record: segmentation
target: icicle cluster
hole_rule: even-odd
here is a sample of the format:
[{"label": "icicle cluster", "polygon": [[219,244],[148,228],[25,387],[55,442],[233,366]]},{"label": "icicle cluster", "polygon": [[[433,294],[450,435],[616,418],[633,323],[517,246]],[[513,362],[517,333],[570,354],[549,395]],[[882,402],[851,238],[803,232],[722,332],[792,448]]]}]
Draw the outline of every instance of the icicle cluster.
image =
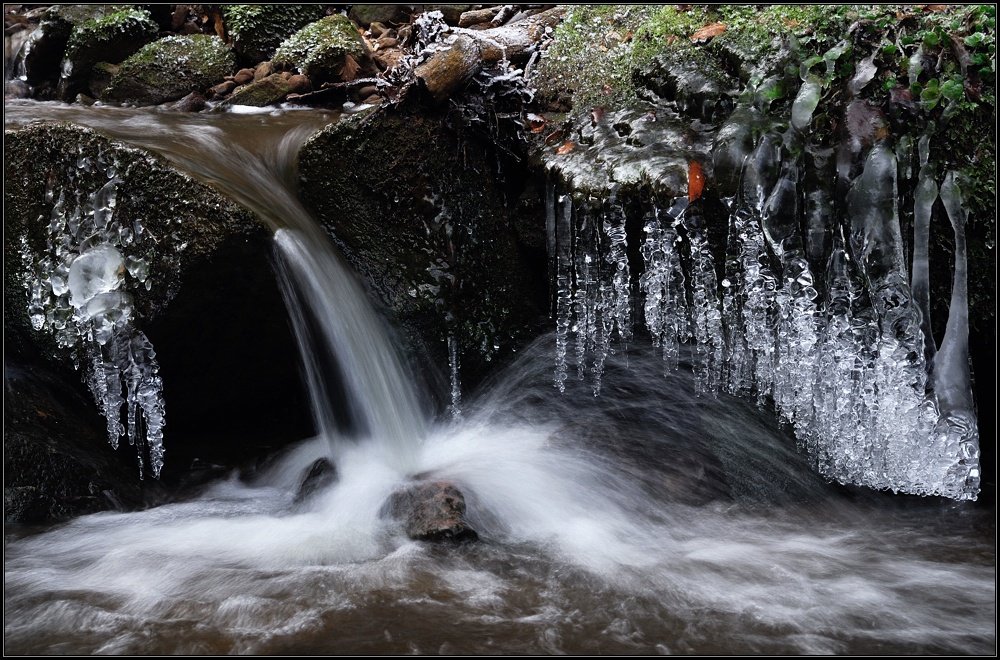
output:
[{"label": "icicle cluster", "polygon": [[[557,342],[555,384],[562,392],[573,365],[578,380],[586,380],[588,372],[595,396],[600,393],[605,359],[612,350],[612,341],[615,334],[623,345],[631,339],[631,311],[630,274],[626,250],[625,211],[614,198],[602,203],[594,198],[576,202],[569,196],[557,196],[554,189],[550,189],[547,225],[549,246],[554,246],[554,267],[550,268],[550,275],[554,273]],[[573,341],[573,352],[569,354],[571,337]]]},{"label": "icicle cluster", "polygon": [[[140,478],[145,474],[147,452],[151,473],[158,478],[163,462],[164,403],[155,352],[149,339],[136,327],[133,298],[124,285],[128,278],[150,290],[148,255],[149,235],[140,218],[127,222],[115,215],[119,183],[117,164],[100,152],[94,158],[81,154],[67,169],[64,186],[58,186],[53,176],[45,193],[45,201],[53,206],[49,218],[45,255],[36,263],[26,237],[22,237],[22,257],[27,271],[24,282],[29,294],[28,315],[34,330],[51,332],[59,346],[70,350],[107,422],[109,440],[115,448],[126,431],[129,443],[137,448]],[[81,182],[92,180],[96,174],[104,183],[90,193],[80,191]],[[121,422],[122,406],[126,406],[126,425]]]},{"label": "icicle cluster", "polygon": [[[724,279],[719,283],[700,206],[679,197],[668,210],[656,204],[645,212],[641,278],[645,322],[655,344],[662,347],[665,369],[676,369],[681,344],[691,343],[696,391],[709,396],[721,389],[739,396],[754,396],[790,425],[822,474],[841,483],[963,500],[975,499],[979,489],[979,443],[968,363],[965,222],[960,181],[950,172],[940,187],[940,197],[956,234],[956,268],[948,326],[941,348],[936,350],[930,330],[927,246],[931,209],[939,195],[925,140],[920,143],[921,167],[915,196],[912,283],[908,276],[898,210],[897,157],[884,138],[838,159],[839,208],[833,201],[832,168],[812,172],[806,163],[825,157],[807,149],[806,135],[822,84],[810,79],[803,83],[784,132],[764,132],[745,160],[739,194],[731,199]],[[590,369],[596,396],[613,326],[627,340],[628,288],[623,209],[613,200],[603,205],[592,199],[575,202],[550,190],[548,224],[557,334],[555,384],[562,391],[574,364],[579,379]]]}]

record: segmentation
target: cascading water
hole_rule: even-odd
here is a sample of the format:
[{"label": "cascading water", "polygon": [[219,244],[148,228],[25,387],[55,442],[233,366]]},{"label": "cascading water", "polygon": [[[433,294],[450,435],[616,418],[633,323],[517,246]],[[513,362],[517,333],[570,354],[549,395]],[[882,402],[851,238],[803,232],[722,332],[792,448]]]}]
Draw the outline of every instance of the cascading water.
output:
[{"label": "cascading water", "polygon": [[[848,499],[810,470],[772,419],[720,389],[714,397],[698,396],[711,381],[683,370],[663,372],[661,355],[642,337],[629,338],[628,273],[623,258],[623,208],[552,195],[551,240],[557,249],[556,341],[563,346],[561,390],[552,387],[551,336],[538,340],[487,390],[462,402],[462,419],[427,423],[391,343],[381,338],[381,323],[321,232],[289,193],[290,156],[314,124],[309,117],[170,117],[115,109],[72,109],[32,104],[26,114],[74,120],[166,154],[182,167],[220,187],[274,225],[290,313],[300,340],[320,438],[302,443],[249,482],[226,478],[192,500],[136,513],[87,515],[39,534],[11,528],[5,550],[5,651],[12,653],[216,654],[577,653],[989,653],[995,649],[995,527],[988,511],[859,493]],[[661,294],[645,307],[672,359],[702,375],[730,368],[731,346],[720,342],[703,352],[677,340],[681,320],[663,310],[689,309],[686,287],[700,277],[707,312],[713,284],[707,271],[688,277],[680,265],[693,257],[683,238],[699,227],[683,205],[648,211],[644,290]],[[485,542],[450,549],[412,541],[380,513],[388,496],[414,474],[450,480],[465,491],[471,523]],[[334,458],[337,481],[305,503],[295,499],[305,469],[319,457]],[[744,269],[723,288],[721,312],[737,310],[750,293],[737,284],[755,276]],[[266,143],[268,123],[285,124],[288,135]],[[614,331],[628,341],[628,354],[611,348]],[[956,395],[947,408],[959,417],[964,401]],[[749,248],[737,242],[730,263]],[[763,245],[759,228],[747,240]]]}]

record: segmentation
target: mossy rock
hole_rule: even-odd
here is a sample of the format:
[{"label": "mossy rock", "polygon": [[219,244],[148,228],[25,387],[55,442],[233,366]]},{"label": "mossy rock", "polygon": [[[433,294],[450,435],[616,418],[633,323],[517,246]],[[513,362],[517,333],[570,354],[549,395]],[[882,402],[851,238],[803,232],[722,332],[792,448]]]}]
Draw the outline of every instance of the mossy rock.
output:
[{"label": "mossy rock", "polygon": [[676,110],[686,116],[710,122],[727,116],[732,110],[740,88],[738,80],[734,80],[722,67],[717,60],[693,45],[684,44],[678,48],[666,51],[636,73],[636,84],[639,95],[654,101],[669,103]]},{"label": "mossy rock", "polygon": [[357,271],[361,273],[408,334],[411,347],[429,369],[448,364],[447,335],[454,334],[461,346],[462,382],[467,388],[482,379],[493,365],[507,357],[545,322],[547,283],[532,276],[516,238],[495,172],[495,153],[491,162],[490,145],[461,138],[442,117],[377,110],[345,117],[312,137],[299,154],[300,197],[334,236]]},{"label": "mossy rock", "polygon": [[323,5],[225,5],[222,9],[227,31],[232,40],[234,50],[244,63],[254,64],[271,59],[278,46],[286,39],[311,22],[321,19],[326,13]]},{"label": "mossy rock", "polygon": [[139,105],[153,105],[182,98],[191,92],[203,90],[220,81],[235,70],[236,62],[233,53],[221,40],[212,35],[169,36],[147,45],[124,62],[112,78],[110,84],[100,95],[101,99]]},{"label": "mossy rock", "polygon": [[391,4],[361,4],[359,5],[352,5],[348,15],[350,19],[367,30],[371,24],[376,22],[386,25],[398,25],[409,21],[409,12],[407,6]]},{"label": "mossy rock", "polygon": [[68,100],[81,91],[80,84],[90,76],[92,66],[100,61],[116,64],[121,62],[144,46],[157,38],[159,28],[147,10],[125,9],[85,21],[74,27],[67,43],[63,63],[63,79],[60,86],[63,98]]},{"label": "mossy rock", "polygon": [[368,48],[362,39],[354,22],[341,15],[331,15],[307,26],[283,42],[274,55],[273,64],[286,68],[295,68],[311,78],[315,84],[342,80],[342,73],[349,57],[359,64],[365,64],[370,58]]}]

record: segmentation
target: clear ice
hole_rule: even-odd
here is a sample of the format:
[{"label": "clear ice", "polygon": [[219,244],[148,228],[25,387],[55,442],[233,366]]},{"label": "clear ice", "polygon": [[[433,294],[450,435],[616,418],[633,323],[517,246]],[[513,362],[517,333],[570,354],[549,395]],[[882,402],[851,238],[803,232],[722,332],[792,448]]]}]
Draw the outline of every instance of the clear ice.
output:
[{"label": "clear ice", "polygon": [[[153,345],[138,327],[131,287],[152,285],[148,278],[149,239],[143,236],[142,220],[127,221],[115,215],[119,182],[116,164],[101,153],[93,158],[82,155],[69,161],[63,177],[55,175],[45,193],[45,201],[52,205],[48,219],[38,218],[48,226],[46,248],[38,261],[25,236],[22,241],[22,258],[26,267],[24,282],[29,294],[28,313],[33,329],[51,333],[59,346],[70,351],[105,419],[110,443],[117,449],[121,437],[127,435],[129,444],[136,446],[140,479],[148,469],[158,478],[163,465],[163,439],[164,415],[163,386]],[[78,181],[95,171],[106,180],[89,193],[78,189]],[[121,420],[122,407],[126,407],[126,425]]]},{"label": "clear ice", "polygon": [[[919,142],[920,166],[914,197],[914,254],[908,271],[899,213],[897,152],[906,155],[913,146],[900,144],[895,152],[884,136],[867,147],[850,137],[838,154],[809,145],[808,131],[824,82],[806,75],[783,131],[767,130],[739,156],[739,126],[721,126],[715,155],[720,163],[743,162],[737,195],[724,200],[730,211],[723,279],[719,282],[700,205],[679,197],[668,206],[650,202],[643,211],[644,240],[640,246],[644,269],[638,279],[646,328],[662,351],[665,370],[677,369],[681,345],[690,344],[697,393],[712,396],[720,389],[734,395],[754,397],[791,427],[818,471],[832,481],[900,492],[974,501],[979,491],[979,438],[969,364],[965,228],[966,216],[958,175],[949,172],[938,187],[926,137]],[[621,343],[630,338],[629,291],[624,209],[616,200],[578,199],[549,187],[547,221],[550,275],[555,285],[556,361],[555,384],[561,391],[574,369],[581,380],[589,370],[595,396],[599,392],[604,359],[611,347],[612,328],[617,328]],[[928,239],[933,205],[940,195],[955,234],[955,272],[947,330],[941,347],[935,347],[930,325]],[[866,68],[852,81],[854,94],[870,80]],[[743,114],[734,112],[732,122],[746,121]]]}]

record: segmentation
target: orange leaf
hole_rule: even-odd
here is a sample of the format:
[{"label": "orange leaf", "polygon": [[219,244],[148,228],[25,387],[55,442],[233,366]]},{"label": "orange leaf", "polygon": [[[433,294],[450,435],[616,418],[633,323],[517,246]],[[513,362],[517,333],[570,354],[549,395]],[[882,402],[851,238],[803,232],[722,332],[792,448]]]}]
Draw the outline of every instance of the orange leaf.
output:
[{"label": "orange leaf", "polygon": [[939,12],[947,10],[949,6],[947,5],[938,4],[938,5],[926,5],[926,11],[931,12]]},{"label": "orange leaf", "polygon": [[693,202],[700,197],[704,187],[706,179],[701,166],[697,161],[691,161],[688,173],[688,190],[689,202]]},{"label": "orange leaf", "polygon": [[691,36],[691,40],[694,41],[706,40],[723,33],[726,29],[726,25],[722,23],[712,23],[702,27]]},{"label": "orange leaf", "polygon": [[568,141],[558,148],[557,153],[559,155],[564,155],[569,153],[574,150],[576,145],[572,141]]}]

